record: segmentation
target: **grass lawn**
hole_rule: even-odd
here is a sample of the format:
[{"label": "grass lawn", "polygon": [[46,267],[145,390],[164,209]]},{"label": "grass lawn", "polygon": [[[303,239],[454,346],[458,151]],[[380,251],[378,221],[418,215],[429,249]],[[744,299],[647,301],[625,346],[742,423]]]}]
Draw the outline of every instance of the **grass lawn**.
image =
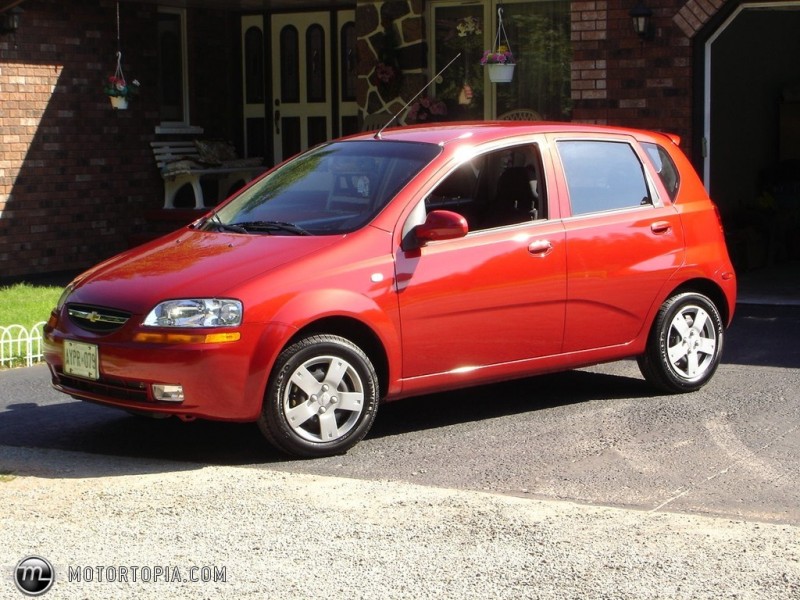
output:
[{"label": "grass lawn", "polygon": [[0,326],[7,327],[14,324],[21,325],[27,329],[32,328],[36,323],[48,320],[51,311],[55,306],[63,288],[51,286],[38,286],[25,283],[10,286],[0,287]]}]

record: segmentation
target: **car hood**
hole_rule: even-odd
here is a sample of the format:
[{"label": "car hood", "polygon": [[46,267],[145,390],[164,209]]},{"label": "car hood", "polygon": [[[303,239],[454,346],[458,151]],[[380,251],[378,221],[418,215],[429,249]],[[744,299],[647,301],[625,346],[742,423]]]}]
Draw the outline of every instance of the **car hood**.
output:
[{"label": "car hood", "polygon": [[345,236],[280,236],[246,235],[183,230],[116,256],[100,264],[79,276],[72,284],[75,288],[66,301],[121,309],[134,313],[145,313],[160,301],[167,299],[197,297],[225,297],[233,287],[287,263],[337,243]]}]

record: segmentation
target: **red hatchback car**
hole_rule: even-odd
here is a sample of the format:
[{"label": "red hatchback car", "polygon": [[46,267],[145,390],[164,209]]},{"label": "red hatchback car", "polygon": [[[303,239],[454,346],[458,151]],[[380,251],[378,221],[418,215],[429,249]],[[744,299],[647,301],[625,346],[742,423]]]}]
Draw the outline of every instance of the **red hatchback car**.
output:
[{"label": "red hatchback car", "polygon": [[66,288],[45,329],[45,354],[56,388],[74,397],[149,415],[257,422],[267,439],[283,451],[300,456],[322,456],[345,452],[368,434],[381,401],[635,357],[646,380],[668,393],[694,391],[709,381],[720,362],[724,333],[735,308],[736,282],[716,210],[674,136],[635,130],[556,123],[481,122],[389,129],[377,134],[361,134],[321,145],[278,166],[197,221],[161,239],[116,256],[80,275]]}]

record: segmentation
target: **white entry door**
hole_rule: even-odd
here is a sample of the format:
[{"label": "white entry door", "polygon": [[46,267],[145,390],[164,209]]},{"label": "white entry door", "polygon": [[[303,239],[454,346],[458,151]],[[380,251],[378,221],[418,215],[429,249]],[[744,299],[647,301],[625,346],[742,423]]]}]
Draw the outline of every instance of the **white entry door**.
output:
[{"label": "white entry door", "polygon": [[273,98],[272,115],[272,128],[274,147],[274,162],[277,163],[321,142],[331,139],[332,134],[331,39],[330,28],[331,12],[311,12],[307,13],[275,14],[271,17],[273,74],[272,79]]}]

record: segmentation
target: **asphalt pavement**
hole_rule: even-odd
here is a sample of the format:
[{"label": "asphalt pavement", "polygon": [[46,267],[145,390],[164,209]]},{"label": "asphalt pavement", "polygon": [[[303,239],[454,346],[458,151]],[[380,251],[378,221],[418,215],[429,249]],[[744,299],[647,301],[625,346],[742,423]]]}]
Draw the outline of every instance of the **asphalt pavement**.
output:
[{"label": "asphalt pavement", "polygon": [[[661,397],[647,387],[631,361],[402,401],[382,407],[372,433],[345,456],[319,460],[288,460],[264,444],[254,425],[144,420],[111,409],[70,400],[51,390],[45,366],[0,372],[0,532],[0,568],[9,574],[0,584],[0,598],[23,597],[13,585],[14,565],[29,554],[43,555],[54,563],[58,580],[47,598],[264,597],[304,598],[323,594],[331,598],[800,598],[800,349],[800,308],[791,305],[740,305],[716,378],[699,393]],[[197,565],[224,568],[226,581],[152,580],[154,566],[174,566],[180,574]],[[129,581],[120,581],[121,568],[150,568],[150,580]]]}]

